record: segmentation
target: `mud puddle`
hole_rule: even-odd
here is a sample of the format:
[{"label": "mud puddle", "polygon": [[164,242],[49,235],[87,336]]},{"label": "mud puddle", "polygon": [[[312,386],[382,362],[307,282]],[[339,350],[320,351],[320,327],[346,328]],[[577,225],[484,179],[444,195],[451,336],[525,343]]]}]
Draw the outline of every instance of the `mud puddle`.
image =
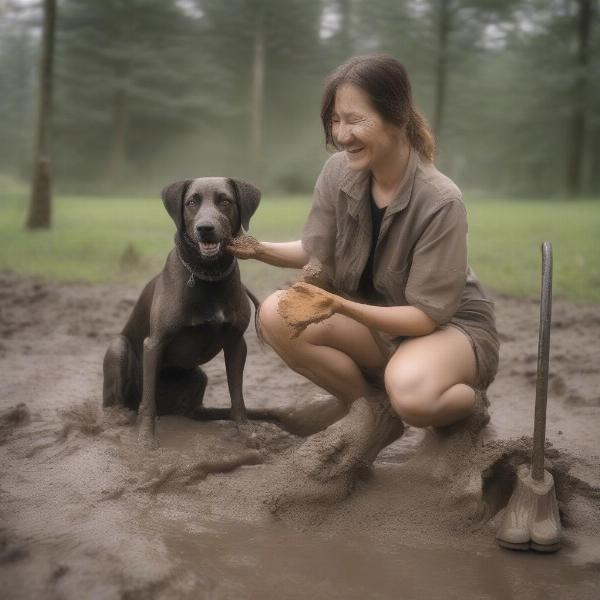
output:
[{"label": "mud puddle", "polygon": [[452,550],[441,546],[415,547],[391,541],[380,543],[371,536],[346,533],[342,539],[317,532],[303,533],[272,524],[260,526],[228,522],[207,521],[194,538],[187,531],[176,531],[176,525],[165,536],[165,543],[177,560],[176,570],[181,574],[182,582],[194,572],[194,582],[188,581],[190,598],[201,589],[204,597],[249,599],[268,598],[325,598],[345,600],[404,598],[427,598],[431,600],[462,599],[466,598],[563,597],[560,592],[575,586],[582,591],[587,588],[591,598],[597,586],[597,574],[590,570],[587,574],[560,556],[515,555],[490,549],[476,551]]}]

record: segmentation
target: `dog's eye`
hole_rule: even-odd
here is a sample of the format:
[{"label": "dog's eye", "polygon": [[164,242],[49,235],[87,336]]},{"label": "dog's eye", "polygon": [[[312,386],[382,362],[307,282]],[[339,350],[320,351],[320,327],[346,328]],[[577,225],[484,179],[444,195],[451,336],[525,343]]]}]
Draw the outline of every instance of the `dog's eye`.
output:
[{"label": "dog's eye", "polygon": [[195,198],[190,198],[185,202],[185,206],[193,206],[197,203]]},{"label": "dog's eye", "polygon": [[231,200],[226,196],[219,196],[218,200],[219,200],[220,203],[224,205],[228,205],[231,204]]}]

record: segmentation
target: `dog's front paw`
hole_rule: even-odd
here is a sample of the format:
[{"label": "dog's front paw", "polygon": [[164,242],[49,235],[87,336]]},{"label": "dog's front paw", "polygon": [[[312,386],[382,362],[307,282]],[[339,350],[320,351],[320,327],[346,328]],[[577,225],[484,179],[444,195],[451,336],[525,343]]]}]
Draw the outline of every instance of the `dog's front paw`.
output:
[{"label": "dog's front paw", "polygon": [[158,446],[154,430],[154,419],[147,417],[141,417],[139,421],[138,440],[138,445],[146,450],[154,450],[158,448]]},{"label": "dog's front paw", "polygon": [[253,424],[246,420],[239,423],[236,423],[236,427],[247,448],[256,449],[260,449],[260,441],[256,427]]}]

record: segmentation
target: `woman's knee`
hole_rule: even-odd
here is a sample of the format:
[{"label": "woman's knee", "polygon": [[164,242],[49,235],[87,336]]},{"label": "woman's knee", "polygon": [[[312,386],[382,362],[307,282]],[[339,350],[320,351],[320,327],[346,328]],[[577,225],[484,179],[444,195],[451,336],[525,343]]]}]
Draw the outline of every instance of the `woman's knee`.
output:
[{"label": "woman's knee", "polygon": [[392,368],[388,365],[384,377],[386,389],[392,407],[404,422],[415,427],[424,427],[429,425],[434,421],[435,413],[435,393],[427,384],[427,377],[416,369],[400,368],[396,365]]},{"label": "woman's knee", "polygon": [[283,290],[279,290],[270,295],[261,303],[258,318],[261,335],[271,347],[275,341],[282,338],[282,332],[284,332],[286,325],[278,311],[278,304]]}]

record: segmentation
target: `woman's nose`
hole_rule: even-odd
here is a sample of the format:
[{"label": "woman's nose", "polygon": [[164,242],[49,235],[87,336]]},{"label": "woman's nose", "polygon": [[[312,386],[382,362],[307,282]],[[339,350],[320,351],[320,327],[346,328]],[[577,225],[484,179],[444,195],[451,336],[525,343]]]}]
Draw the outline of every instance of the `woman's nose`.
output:
[{"label": "woman's nose", "polygon": [[343,144],[347,143],[351,140],[352,134],[351,128],[350,126],[340,123],[337,126],[336,138],[338,142],[343,145]]}]

